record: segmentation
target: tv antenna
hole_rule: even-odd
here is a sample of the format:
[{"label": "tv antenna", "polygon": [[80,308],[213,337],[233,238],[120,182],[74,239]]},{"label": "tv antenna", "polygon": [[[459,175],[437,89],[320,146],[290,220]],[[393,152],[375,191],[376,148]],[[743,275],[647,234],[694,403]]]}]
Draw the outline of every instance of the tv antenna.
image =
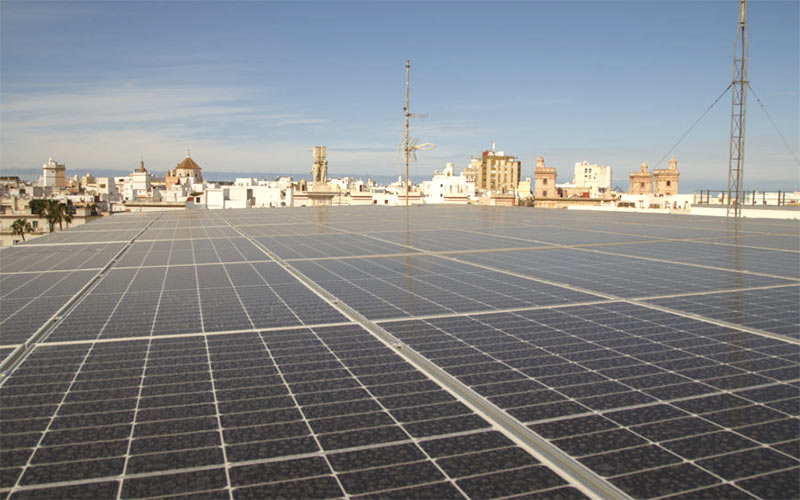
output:
[{"label": "tv antenna", "polygon": [[408,59],[405,66],[406,72],[406,97],[404,110],[405,118],[405,134],[403,148],[403,155],[405,163],[405,203],[407,207],[409,203],[408,197],[410,181],[409,180],[409,161],[412,156],[414,161],[416,161],[416,151],[430,151],[437,146],[431,143],[419,143],[419,138],[410,138],[409,124],[410,118],[426,118],[429,114],[412,114],[410,111],[410,62]]}]

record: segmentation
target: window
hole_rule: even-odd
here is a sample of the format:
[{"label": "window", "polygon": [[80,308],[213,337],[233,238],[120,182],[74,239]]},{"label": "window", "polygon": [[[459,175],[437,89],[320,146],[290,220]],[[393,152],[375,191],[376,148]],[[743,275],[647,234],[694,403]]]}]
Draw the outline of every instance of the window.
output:
[{"label": "window", "polygon": [[666,181],[666,186],[669,186],[667,187],[671,186],[671,181],[669,180]]},{"label": "window", "polygon": [[641,188],[644,188],[645,187],[645,183],[643,182],[641,182],[640,185]]},{"label": "window", "polygon": [[38,221],[33,221],[32,223],[32,227],[34,230],[38,229]]},{"label": "window", "polygon": [[547,185],[547,183],[548,179],[546,178],[544,178],[542,182],[544,184],[542,185]]},{"label": "window", "polygon": [[542,193],[543,198],[544,197],[547,197],[548,195],[548,193],[545,189]]}]

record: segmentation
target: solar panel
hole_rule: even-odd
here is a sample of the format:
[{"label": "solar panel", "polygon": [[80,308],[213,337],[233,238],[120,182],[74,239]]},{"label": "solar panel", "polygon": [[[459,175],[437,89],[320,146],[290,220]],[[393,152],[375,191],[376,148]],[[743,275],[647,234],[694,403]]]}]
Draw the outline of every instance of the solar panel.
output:
[{"label": "solar panel", "polygon": [[118,215],[0,252],[0,360],[0,493],[6,498],[269,498],[495,498],[673,497],[677,498],[800,497],[800,329],[797,224],[784,221],[742,221],[736,232],[717,219],[504,208],[444,207],[197,211]]}]

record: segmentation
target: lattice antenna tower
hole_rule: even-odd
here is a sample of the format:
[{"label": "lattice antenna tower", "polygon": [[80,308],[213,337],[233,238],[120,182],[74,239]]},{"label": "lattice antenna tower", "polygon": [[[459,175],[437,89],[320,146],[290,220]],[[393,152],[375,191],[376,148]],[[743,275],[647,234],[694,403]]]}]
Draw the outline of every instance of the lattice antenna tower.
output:
[{"label": "lattice antenna tower", "polygon": [[418,138],[410,138],[410,118],[426,118],[429,114],[412,114],[410,111],[410,62],[408,59],[405,64],[406,74],[406,95],[404,111],[405,117],[405,133],[403,147],[403,155],[405,163],[405,203],[407,207],[409,203],[408,195],[410,182],[409,177],[409,162],[411,155],[416,161],[416,150],[431,150],[435,148],[435,144],[429,143],[418,143]]},{"label": "lattice antenna tower", "polygon": [[747,5],[747,0],[739,0],[739,19],[734,49],[733,76],[731,87],[731,122],[727,200],[727,216],[741,217],[743,177],[744,165],[746,99],[746,92],[748,85],[748,42],[746,25]]}]

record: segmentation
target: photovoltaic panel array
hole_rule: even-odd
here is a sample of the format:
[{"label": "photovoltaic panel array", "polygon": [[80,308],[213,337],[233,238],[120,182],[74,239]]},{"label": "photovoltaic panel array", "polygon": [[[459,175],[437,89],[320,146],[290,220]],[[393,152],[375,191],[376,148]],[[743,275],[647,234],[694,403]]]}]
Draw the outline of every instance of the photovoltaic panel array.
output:
[{"label": "photovoltaic panel array", "polygon": [[4,498],[625,498],[790,498],[800,496],[800,230],[797,221],[728,220],[702,217],[557,211],[523,208],[426,206],[194,211],[117,215],[0,251],[0,496]]}]

